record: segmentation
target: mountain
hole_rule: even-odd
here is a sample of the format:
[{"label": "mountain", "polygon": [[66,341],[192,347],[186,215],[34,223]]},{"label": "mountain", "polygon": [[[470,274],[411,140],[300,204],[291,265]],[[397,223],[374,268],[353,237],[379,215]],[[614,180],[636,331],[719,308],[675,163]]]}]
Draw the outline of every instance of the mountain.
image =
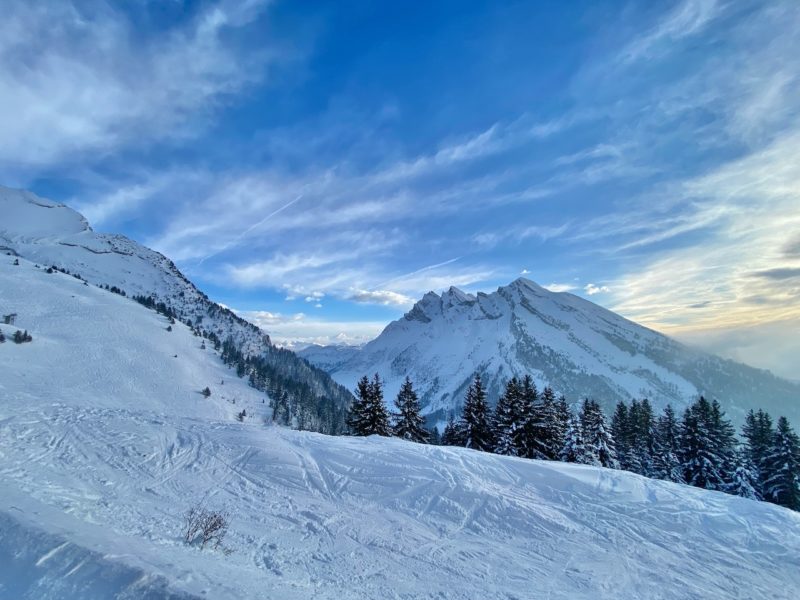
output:
[{"label": "mountain", "polygon": [[222,349],[225,360],[260,388],[268,392],[274,400],[283,403],[285,420],[304,428],[336,433],[343,429],[345,410],[352,398],[350,393],[335,382],[323,371],[310,365],[290,351],[275,347],[266,333],[210,299],[193,285],[168,258],[124,236],[94,232],[85,218],[65,205],[43,199],[29,192],[0,187],[0,253],[24,258],[43,267],[52,267],[92,284],[114,290],[131,298],[136,297],[189,325],[218,350]]},{"label": "mountain", "polygon": [[[167,317],[119,295],[22,258],[0,254],[0,313],[16,313],[15,324],[0,324],[6,339],[21,328],[33,336],[29,343],[0,342],[0,597],[27,600],[46,598],[109,599],[336,599],[413,598],[417,599],[529,598],[574,599],[795,598],[800,585],[800,515],[778,506],[596,467],[502,457],[466,449],[418,445],[397,439],[333,437],[271,425],[266,398],[221,362],[219,354],[190,327]],[[183,543],[184,513],[197,504],[228,512],[230,528],[224,543],[229,553]]]},{"label": "mountain", "polygon": [[467,294],[453,287],[440,295],[430,291],[404,317],[389,324],[378,337],[360,349],[346,350],[316,346],[299,353],[328,372],[339,382],[351,390],[360,376],[377,372],[386,382],[385,396],[391,400],[408,374],[417,388],[429,421],[442,423],[451,412],[459,412],[467,385],[476,371],[481,373],[492,398],[498,398],[505,381],[513,376],[532,375],[540,387],[548,384],[574,402],[590,396],[609,409],[619,400],[648,397],[658,408],[670,403],[679,410],[702,394],[719,400],[732,418],[739,422],[748,408],[757,406],[800,422],[800,385],[779,378],[769,373],[692,349],[573,294],[551,292],[522,277],[492,293]]}]

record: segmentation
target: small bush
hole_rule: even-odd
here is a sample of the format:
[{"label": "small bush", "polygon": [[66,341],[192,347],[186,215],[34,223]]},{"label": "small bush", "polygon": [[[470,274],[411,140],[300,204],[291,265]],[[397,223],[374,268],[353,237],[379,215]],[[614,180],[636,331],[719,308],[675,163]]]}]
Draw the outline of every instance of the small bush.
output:
[{"label": "small bush", "polygon": [[209,387],[205,387],[201,392],[204,397],[208,398],[211,394]]},{"label": "small bush", "polygon": [[32,336],[26,331],[16,330],[12,338],[15,343],[20,344],[27,342],[32,342]]},{"label": "small bush", "polygon": [[229,526],[229,519],[227,513],[221,511],[209,510],[197,505],[189,509],[184,518],[184,541],[188,544],[199,542],[201,550],[208,545],[215,549],[222,548],[226,553],[230,552],[222,545]]}]

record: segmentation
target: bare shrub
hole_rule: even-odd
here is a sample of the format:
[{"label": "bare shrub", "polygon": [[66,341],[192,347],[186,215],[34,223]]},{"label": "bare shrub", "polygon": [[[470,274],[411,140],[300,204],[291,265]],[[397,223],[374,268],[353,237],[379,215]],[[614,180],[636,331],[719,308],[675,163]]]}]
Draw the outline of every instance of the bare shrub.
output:
[{"label": "bare shrub", "polygon": [[184,518],[184,539],[187,544],[192,544],[198,541],[202,550],[207,545],[215,549],[220,548],[227,554],[231,553],[222,545],[229,526],[229,518],[226,512],[206,509],[198,504],[188,510]]}]

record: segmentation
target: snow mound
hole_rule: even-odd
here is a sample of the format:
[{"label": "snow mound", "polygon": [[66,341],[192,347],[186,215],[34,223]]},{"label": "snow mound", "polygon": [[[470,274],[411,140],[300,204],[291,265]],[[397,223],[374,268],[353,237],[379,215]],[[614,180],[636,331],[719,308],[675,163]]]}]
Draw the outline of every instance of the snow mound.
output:
[{"label": "snow mound", "polygon": [[[177,325],[168,333],[163,317],[121,297],[58,273],[48,274],[24,259],[15,267],[9,257],[0,257],[0,305],[18,313],[15,325],[0,325],[7,335],[18,327],[30,331],[33,342],[0,344],[0,597],[27,598],[160,598],[198,596],[217,599],[528,598],[797,598],[800,587],[800,515],[776,506],[599,468],[501,457],[458,448],[421,446],[395,439],[333,437],[264,425],[263,397],[234,376],[187,328]],[[230,555],[185,545],[181,540],[182,514],[196,502],[231,512]],[[234,416],[242,406],[250,416],[240,423]],[[212,387],[210,398],[197,393],[205,385]]]}]

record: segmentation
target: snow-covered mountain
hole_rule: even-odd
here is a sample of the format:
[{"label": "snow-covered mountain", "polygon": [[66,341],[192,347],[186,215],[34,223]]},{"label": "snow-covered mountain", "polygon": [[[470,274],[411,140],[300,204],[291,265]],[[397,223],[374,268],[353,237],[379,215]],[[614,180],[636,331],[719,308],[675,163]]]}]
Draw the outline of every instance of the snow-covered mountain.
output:
[{"label": "snow-covered mountain", "polygon": [[[168,318],[119,295],[19,258],[0,254],[0,313],[16,312],[15,324],[0,324],[7,339],[20,328],[33,335],[31,343],[0,342],[0,598],[19,600],[54,598],[109,599],[348,599],[401,598],[453,600],[527,598],[574,599],[796,598],[800,589],[800,515],[778,506],[595,467],[518,459],[462,449],[419,445],[396,439],[335,437],[271,426],[265,397],[223,365],[217,352],[179,321],[168,331]],[[198,502],[230,514],[229,554],[183,543],[183,513]]]},{"label": "snow-covered mountain", "polygon": [[[43,199],[29,192],[0,187],[0,253],[24,258],[43,267],[56,267],[97,286],[105,286],[122,291],[130,298],[134,296],[150,297],[174,310],[179,320],[189,324],[201,335],[221,343],[227,341],[245,357],[261,357],[270,368],[270,392],[296,401],[293,409],[304,413],[306,427],[327,431],[336,430],[337,424],[318,418],[317,414],[343,414],[342,410],[351,400],[350,392],[336,384],[325,372],[296,357],[292,352],[273,346],[267,334],[224,307],[212,301],[189,281],[168,258],[124,236],[94,232],[84,217],[67,206]],[[305,401],[310,406],[300,406]]]},{"label": "snow-covered mountain", "polygon": [[466,387],[475,372],[480,372],[488,386],[490,398],[497,398],[507,378],[531,374],[540,386],[548,384],[572,401],[591,396],[609,409],[619,400],[648,397],[658,408],[670,403],[679,410],[702,394],[719,399],[732,418],[740,421],[746,409],[758,406],[800,421],[800,385],[775,377],[770,373],[694,350],[575,295],[549,291],[522,277],[492,293],[467,294],[453,287],[440,295],[430,291],[402,318],[389,324],[377,338],[359,349],[312,347],[299,353],[351,389],[363,374],[379,373],[386,382],[386,397],[391,400],[407,374],[414,382],[430,420],[442,422],[450,412],[459,411]]}]

